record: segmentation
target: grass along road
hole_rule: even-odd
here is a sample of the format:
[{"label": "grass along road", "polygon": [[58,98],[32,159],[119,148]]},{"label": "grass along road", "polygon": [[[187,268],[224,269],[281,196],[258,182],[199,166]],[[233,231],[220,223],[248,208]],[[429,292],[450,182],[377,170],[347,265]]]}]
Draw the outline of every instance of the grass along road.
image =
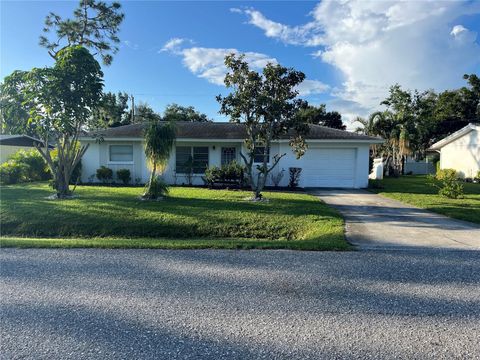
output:
[{"label": "grass along road", "polygon": [[196,188],[173,187],[169,197],[162,201],[150,202],[139,200],[140,188],[119,188],[84,186],[77,187],[76,194],[79,198],[63,201],[53,201],[46,198],[52,190],[44,183],[2,186],[0,219],[2,226],[1,246],[32,247],[82,247],[137,248],[274,248],[312,250],[345,250],[350,248],[343,235],[343,219],[336,211],[312,196],[300,193],[265,192],[265,196],[270,202],[255,203],[245,200],[251,193],[243,191],[212,190]]},{"label": "grass along road", "polygon": [[404,176],[397,178],[386,178],[382,181],[383,189],[369,189],[372,191],[381,195],[434,212],[458,219],[472,222],[480,224],[480,184],[464,183],[465,194],[463,199],[451,199],[440,196],[435,188],[427,185],[425,176]]}]

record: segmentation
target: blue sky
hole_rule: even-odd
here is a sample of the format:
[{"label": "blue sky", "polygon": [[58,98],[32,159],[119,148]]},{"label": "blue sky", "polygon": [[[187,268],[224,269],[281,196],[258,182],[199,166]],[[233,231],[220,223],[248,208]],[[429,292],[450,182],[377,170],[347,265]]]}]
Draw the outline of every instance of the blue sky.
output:
[{"label": "blue sky", "polygon": [[[111,66],[103,67],[105,75],[105,91],[125,91],[134,95],[137,101],[147,101],[156,111],[162,111],[166,104],[174,102],[184,105],[192,105],[216,120],[221,120],[215,96],[225,91],[220,81],[224,70],[221,65],[222,56],[231,49],[248,53],[252,66],[260,67],[269,60],[304,71],[309,81],[300,89],[303,97],[312,103],[327,103],[328,109],[340,111],[346,120],[375,110],[391,84],[397,82],[408,88],[443,90],[463,86],[462,73],[480,72],[480,48],[477,34],[480,30],[480,1],[444,2],[351,1],[344,3],[326,1],[320,2],[242,2],[236,1],[194,2],[128,1],[121,4],[126,15],[120,34],[122,45]],[[44,48],[38,47],[38,38],[46,15],[50,10],[68,17],[78,2],[62,1],[1,1],[1,41],[0,74],[2,78],[18,68],[23,70],[53,64]]]}]

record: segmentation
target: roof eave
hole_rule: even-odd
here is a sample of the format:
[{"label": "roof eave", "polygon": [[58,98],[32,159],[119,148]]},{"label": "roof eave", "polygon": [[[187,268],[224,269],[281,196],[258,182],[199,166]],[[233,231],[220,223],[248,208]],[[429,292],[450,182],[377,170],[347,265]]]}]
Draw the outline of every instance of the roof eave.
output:
[{"label": "roof eave", "polygon": [[428,149],[426,150],[435,151],[440,151],[442,147],[443,147],[463,136],[476,129],[477,129],[477,126],[473,124],[469,124],[464,127],[453,133],[441,140],[435,143]]}]

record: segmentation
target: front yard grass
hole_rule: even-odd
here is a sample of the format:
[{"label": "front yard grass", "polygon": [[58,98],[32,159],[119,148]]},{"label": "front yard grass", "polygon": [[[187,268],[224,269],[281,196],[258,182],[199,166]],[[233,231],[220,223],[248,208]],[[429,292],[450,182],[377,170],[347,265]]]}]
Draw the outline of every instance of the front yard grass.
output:
[{"label": "front yard grass", "polygon": [[464,188],[465,194],[463,199],[451,199],[440,196],[435,188],[426,184],[426,176],[403,176],[398,178],[386,178],[382,181],[383,189],[372,189],[370,190],[384,196],[391,198],[422,208],[451,217],[480,224],[480,184],[464,183]]},{"label": "front yard grass", "polygon": [[64,201],[50,200],[45,198],[53,192],[45,183],[36,183],[1,187],[1,209],[0,214],[1,232],[0,245],[20,247],[71,247],[191,249],[196,248],[240,248],[244,249],[259,248],[314,250],[346,250],[350,248],[343,235],[343,220],[339,213],[314,197],[306,194],[298,193],[264,192],[269,202],[256,202],[244,201],[251,193],[243,191],[211,190],[199,188],[172,187],[169,198],[156,202],[138,200],[142,188],[78,186],[75,193],[79,198]]}]

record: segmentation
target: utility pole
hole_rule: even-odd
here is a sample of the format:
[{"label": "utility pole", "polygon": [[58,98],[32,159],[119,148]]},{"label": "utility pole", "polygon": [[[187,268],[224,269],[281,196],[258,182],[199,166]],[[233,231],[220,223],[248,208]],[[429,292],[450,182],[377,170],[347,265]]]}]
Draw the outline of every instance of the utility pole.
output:
[{"label": "utility pole", "polygon": [[132,95],[130,95],[131,99],[131,122],[132,124],[135,123],[135,109],[134,96]]}]

